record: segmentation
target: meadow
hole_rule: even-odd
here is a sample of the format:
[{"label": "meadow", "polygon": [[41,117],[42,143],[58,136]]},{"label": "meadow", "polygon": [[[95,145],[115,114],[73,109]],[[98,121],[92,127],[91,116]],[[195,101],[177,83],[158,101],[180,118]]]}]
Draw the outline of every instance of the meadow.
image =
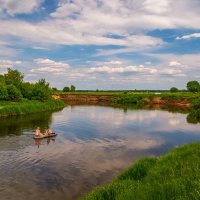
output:
[{"label": "meadow", "polygon": [[64,107],[65,105],[62,101],[58,100],[50,99],[48,100],[43,102],[36,100],[23,100],[19,102],[4,101],[0,101],[0,117],[7,117],[17,115],[29,114],[36,113],[40,112],[53,110]]}]

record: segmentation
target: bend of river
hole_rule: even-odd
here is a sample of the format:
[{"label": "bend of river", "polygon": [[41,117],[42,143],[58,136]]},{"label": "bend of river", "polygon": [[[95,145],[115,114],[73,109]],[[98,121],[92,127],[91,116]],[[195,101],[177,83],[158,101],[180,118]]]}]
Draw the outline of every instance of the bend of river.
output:
[{"label": "bend of river", "polygon": [[[76,199],[97,186],[112,181],[118,174],[123,169],[127,167],[137,159],[146,156],[154,156],[161,155],[179,145],[196,141],[200,141],[199,125],[189,124],[186,119],[187,114],[175,113],[159,110],[126,110],[104,106],[69,106],[60,111],[52,113],[43,113],[17,117],[0,119],[0,199],[5,200],[66,200]],[[58,134],[57,138],[38,140],[32,139],[32,135],[36,126],[40,126],[43,131],[49,126]]]}]

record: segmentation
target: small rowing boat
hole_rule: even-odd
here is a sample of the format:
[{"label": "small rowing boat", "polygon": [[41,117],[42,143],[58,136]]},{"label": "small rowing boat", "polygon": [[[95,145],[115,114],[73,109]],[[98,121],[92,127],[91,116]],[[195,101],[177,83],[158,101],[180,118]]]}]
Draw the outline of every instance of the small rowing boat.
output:
[{"label": "small rowing boat", "polygon": [[54,137],[58,135],[55,133],[50,133],[52,134],[41,136],[43,137],[34,135],[33,138],[34,139],[41,139],[45,138]]}]

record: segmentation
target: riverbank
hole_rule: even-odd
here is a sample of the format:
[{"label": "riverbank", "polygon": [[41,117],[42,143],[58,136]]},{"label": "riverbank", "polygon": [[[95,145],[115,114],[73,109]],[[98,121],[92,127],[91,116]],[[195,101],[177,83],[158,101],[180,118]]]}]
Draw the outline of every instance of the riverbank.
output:
[{"label": "riverbank", "polygon": [[35,100],[24,100],[19,102],[1,101],[0,102],[0,117],[8,117],[17,115],[21,115],[28,114],[37,113],[45,111],[55,110],[56,109],[62,108],[66,105],[60,100],[51,99],[43,102]]},{"label": "riverbank", "polygon": [[175,106],[190,107],[191,102],[195,99],[199,97],[200,97],[200,93],[181,92],[173,93],[169,92],[159,93],[158,94],[150,92],[81,92],[65,93],[61,92],[63,93],[55,93],[52,98],[59,99],[60,99],[70,104],[91,103],[107,103],[125,105],[136,105],[141,106],[146,105]]},{"label": "riverbank", "polygon": [[200,143],[192,143],[194,144],[185,145],[181,147],[176,148],[168,153],[161,157],[155,158],[145,158],[140,160],[122,173],[111,184],[105,185],[96,189],[81,199],[84,200],[103,200],[107,199],[112,200],[139,200],[149,200],[160,199],[164,200],[171,199],[200,199],[200,172]]}]

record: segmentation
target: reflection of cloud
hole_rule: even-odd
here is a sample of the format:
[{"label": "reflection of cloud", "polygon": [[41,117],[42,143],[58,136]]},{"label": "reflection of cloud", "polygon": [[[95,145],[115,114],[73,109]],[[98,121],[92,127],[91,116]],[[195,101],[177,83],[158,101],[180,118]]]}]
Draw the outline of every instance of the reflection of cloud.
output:
[{"label": "reflection of cloud", "polygon": [[[135,160],[141,157],[149,155],[148,150],[158,147],[162,142],[151,139],[139,138],[129,138],[117,140],[103,138],[105,139],[79,140],[71,141],[63,138],[61,135],[56,138],[55,144],[52,140],[47,146],[47,140],[42,140],[40,146],[30,144],[22,148],[18,148],[18,151],[4,151],[0,156],[2,168],[12,175],[15,174],[15,180],[21,184],[17,184],[17,189],[25,192],[18,194],[23,196],[30,187],[33,194],[29,199],[31,200],[37,198],[38,194],[42,194],[42,198],[45,198],[51,195],[52,199],[58,199],[60,196],[60,191],[64,192],[67,195],[68,199],[75,199],[74,195],[80,195],[81,191],[85,192],[95,186],[112,180],[120,170],[125,168]],[[11,196],[15,194],[16,185],[13,181],[10,188],[3,193],[5,195]],[[51,190],[45,190],[51,180],[57,186]],[[6,184],[3,174],[1,177],[0,184]],[[12,136],[9,140],[13,142]],[[2,159],[2,157],[6,157],[9,159]],[[29,174],[29,179],[27,179],[27,174]]]},{"label": "reflection of cloud", "polygon": [[[169,132],[173,133],[179,129],[184,129],[185,131],[189,131],[193,130],[198,132],[198,127],[191,125],[186,122],[186,114],[176,113],[177,114],[166,111],[158,110],[128,110],[125,114],[122,109],[107,107],[108,108],[97,106],[73,106],[73,111],[70,106],[64,109],[62,115],[56,114],[55,117],[53,116],[54,123],[59,123],[63,124],[67,122],[72,123],[77,120],[81,120],[82,123],[92,127],[95,131],[96,136],[97,134],[99,138],[111,136],[121,136],[121,130],[124,136],[129,135],[143,132],[147,133],[152,132]],[[80,127],[78,127],[80,130],[85,128],[85,125],[79,124]],[[128,126],[132,133],[127,131]]]},{"label": "reflection of cloud", "polygon": [[169,124],[173,126],[174,125],[176,125],[180,123],[180,120],[178,119],[172,118],[174,119],[169,119]]}]

